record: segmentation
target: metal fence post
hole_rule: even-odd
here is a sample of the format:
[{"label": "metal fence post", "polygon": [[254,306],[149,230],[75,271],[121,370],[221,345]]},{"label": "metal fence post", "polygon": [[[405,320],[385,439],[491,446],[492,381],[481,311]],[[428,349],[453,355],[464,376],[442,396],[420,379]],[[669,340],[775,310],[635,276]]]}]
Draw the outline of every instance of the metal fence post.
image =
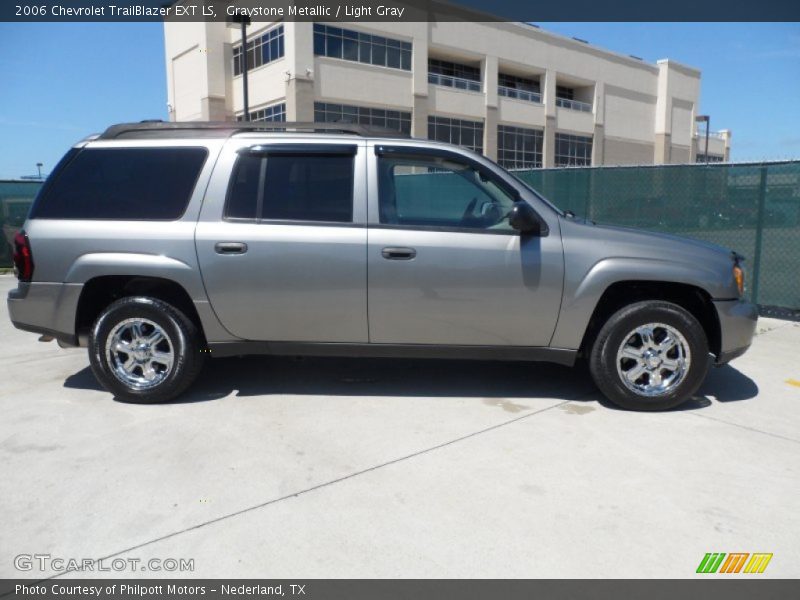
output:
[{"label": "metal fence post", "polygon": [[586,218],[590,221],[594,221],[594,208],[592,200],[593,171],[590,167],[588,170],[588,180],[585,186],[585,212]]},{"label": "metal fence post", "polygon": [[758,304],[759,283],[763,235],[764,219],[768,169],[767,165],[760,168],[760,179],[759,183],[757,213],[755,248],[753,274],[752,303]]}]

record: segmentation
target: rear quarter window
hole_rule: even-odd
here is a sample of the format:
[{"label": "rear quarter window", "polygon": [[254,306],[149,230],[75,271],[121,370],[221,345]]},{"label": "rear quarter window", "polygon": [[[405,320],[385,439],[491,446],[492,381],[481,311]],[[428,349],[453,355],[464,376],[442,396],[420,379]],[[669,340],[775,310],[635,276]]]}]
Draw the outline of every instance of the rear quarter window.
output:
[{"label": "rear quarter window", "polygon": [[85,148],[68,162],[38,198],[32,209],[31,218],[50,219],[170,220],[175,220],[183,215],[207,156],[206,148]]}]

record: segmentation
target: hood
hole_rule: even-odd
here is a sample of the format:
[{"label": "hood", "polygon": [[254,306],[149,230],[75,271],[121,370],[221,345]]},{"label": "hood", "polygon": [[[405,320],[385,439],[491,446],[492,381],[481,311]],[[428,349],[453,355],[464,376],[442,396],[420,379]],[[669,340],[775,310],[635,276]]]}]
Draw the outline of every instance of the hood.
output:
[{"label": "hood", "polygon": [[568,279],[573,279],[577,282],[600,268],[621,278],[670,281],[688,284],[705,289],[712,298],[731,298],[739,295],[733,277],[734,253],[729,249],[710,243],[673,235],[608,225],[601,225],[563,217],[561,224],[562,237]]},{"label": "hood", "polygon": [[669,249],[673,251],[686,251],[692,253],[700,253],[704,255],[722,256],[729,261],[733,251],[720,245],[709,242],[667,233],[649,231],[612,225],[598,224],[586,221],[579,224],[594,229],[601,238],[611,240],[617,240],[621,242],[650,245],[658,248]]}]

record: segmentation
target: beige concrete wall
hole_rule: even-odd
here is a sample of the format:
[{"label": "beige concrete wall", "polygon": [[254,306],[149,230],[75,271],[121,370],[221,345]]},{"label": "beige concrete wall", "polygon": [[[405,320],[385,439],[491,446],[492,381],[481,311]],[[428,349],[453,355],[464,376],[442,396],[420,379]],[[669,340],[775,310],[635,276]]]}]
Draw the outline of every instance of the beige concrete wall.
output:
[{"label": "beige concrete wall", "polygon": [[411,107],[413,105],[412,76],[410,72],[367,65],[358,65],[355,70],[349,62],[325,57],[316,57],[314,78],[316,95],[322,99],[353,104],[363,104]]},{"label": "beige concrete wall", "polygon": [[657,96],[643,93],[615,86],[606,85],[604,100],[605,104],[604,117],[608,135],[621,139],[626,139],[637,142],[648,142],[652,145],[655,133],[654,129],[655,115]]},{"label": "beige concrete wall", "polygon": [[[285,60],[277,60],[248,72],[249,96],[249,107],[252,112],[261,107],[283,101],[286,96],[286,65]],[[243,98],[242,75],[233,78],[231,89],[232,112],[239,115],[243,109]]]},{"label": "beige concrete wall", "polygon": [[526,101],[504,97],[499,97],[498,102],[498,118],[500,122],[525,127],[542,128],[545,124],[545,110],[544,105],[531,103]]},{"label": "beige concrete wall", "polygon": [[198,120],[203,118],[202,102],[205,95],[201,79],[197,74],[203,70],[204,62],[199,50],[199,45],[195,44],[186,49],[171,60],[168,68],[171,76],[172,92],[169,96],[169,103],[173,108],[171,116],[178,121]]},{"label": "beige concrete wall", "polygon": [[612,165],[624,165],[653,164],[654,160],[654,144],[652,143],[613,138],[606,136],[603,143],[604,155],[603,164]]},{"label": "beige concrete wall", "polygon": [[693,132],[694,128],[694,110],[695,106],[693,102],[678,98],[673,98],[671,120],[672,126],[671,131],[672,143],[682,146],[691,146],[692,140],[694,136]]},{"label": "beige concrete wall", "polygon": [[669,162],[673,164],[683,164],[692,162],[692,150],[691,146],[687,146],[672,144],[670,151],[670,158]]},{"label": "beige concrete wall", "polygon": [[655,163],[675,163],[690,162],[692,157],[695,122],[699,102],[700,72],[693,68],[668,60],[662,60],[657,62],[659,68],[655,117],[655,140],[656,144]]},{"label": "beige concrete wall", "polygon": [[582,135],[591,135],[594,130],[594,116],[590,113],[584,112],[558,107],[556,111],[557,130]]},{"label": "beige concrete wall", "polygon": [[224,118],[228,111],[228,82],[230,78],[230,58],[224,25],[219,23],[179,23],[165,22],[164,27],[168,102],[170,120],[206,120]]},{"label": "beige concrete wall", "polygon": [[[412,134],[426,137],[428,114],[485,121],[485,150],[490,157],[496,154],[496,123],[545,129],[545,164],[552,160],[552,138],[556,130],[595,137],[594,163],[631,164],[642,162],[682,162],[687,152],[692,160],[696,152],[694,122],[699,101],[700,71],[668,60],[652,64],[519,23],[346,23],[344,27],[412,42],[413,50],[411,72],[313,55],[313,23],[284,23],[286,57],[250,71],[250,100],[251,110],[285,100],[288,118],[309,114],[314,100],[412,111]],[[224,112],[228,119],[242,110],[241,77],[231,77],[231,49],[238,41],[241,32],[222,23],[196,24],[165,24],[169,97],[178,119],[194,119]],[[430,55],[481,65],[482,89],[476,93],[427,84],[427,62]],[[497,93],[498,71],[539,77],[543,104],[501,97]],[[576,89],[576,99],[592,103],[591,113],[555,107],[555,85],[570,85]],[[274,23],[254,23],[247,32],[251,38],[269,29]],[[729,152],[729,142],[722,141],[722,152]]]},{"label": "beige concrete wall", "polygon": [[428,93],[430,113],[437,114],[462,117],[474,120],[484,118],[486,110],[484,98],[482,94],[431,85]]}]

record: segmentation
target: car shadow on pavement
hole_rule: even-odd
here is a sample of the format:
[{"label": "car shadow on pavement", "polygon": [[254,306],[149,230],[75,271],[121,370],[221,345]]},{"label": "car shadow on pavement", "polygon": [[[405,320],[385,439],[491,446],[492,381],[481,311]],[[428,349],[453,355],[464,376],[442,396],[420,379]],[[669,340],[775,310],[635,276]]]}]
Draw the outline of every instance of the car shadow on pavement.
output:
[{"label": "car shadow on pavement", "polygon": [[[217,400],[233,394],[240,397],[280,395],[318,395],[343,396],[524,398],[528,399],[545,398],[586,401],[598,401],[605,406],[610,406],[595,387],[585,366],[581,362],[573,368],[546,363],[405,359],[245,356],[238,358],[221,358],[208,361],[196,383],[181,397],[172,403],[190,403]],[[697,395],[679,409],[686,410],[703,408],[711,403],[707,396],[712,396],[721,402],[751,399],[757,395],[758,388],[754,381],[730,365],[712,370]],[[64,387],[78,389],[103,390],[88,367],[66,378]]]},{"label": "car shadow on pavement", "polygon": [[720,402],[731,402],[753,399],[759,394],[759,388],[755,381],[729,364],[718,367],[712,367],[698,392],[699,396],[713,396]]}]

